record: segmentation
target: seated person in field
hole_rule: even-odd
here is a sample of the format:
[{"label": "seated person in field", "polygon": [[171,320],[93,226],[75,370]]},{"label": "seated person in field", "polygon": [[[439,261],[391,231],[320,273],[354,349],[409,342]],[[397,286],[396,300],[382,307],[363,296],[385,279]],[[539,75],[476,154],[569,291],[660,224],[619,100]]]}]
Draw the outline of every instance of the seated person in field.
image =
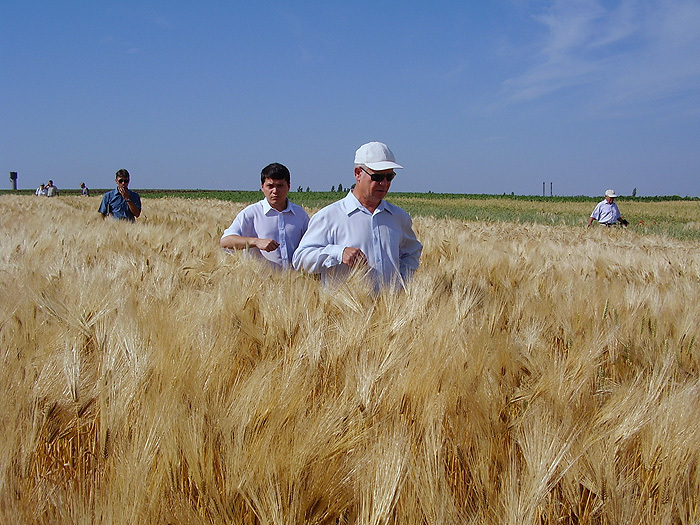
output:
[{"label": "seated person in field", "polygon": [[624,226],[628,224],[626,220],[622,219],[619,209],[614,200],[617,196],[613,189],[608,189],[605,193],[605,199],[597,204],[589,218],[588,225],[590,227],[594,220],[602,225],[611,226],[616,224],[620,224]]},{"label": "seated person in field", "polygon": [[103,217],[110,216],[115,219],[128,220],[132,222],[141,215],[141,203],[139,194],[128,189],[128,185],[130,181],[130,173],[125,169],[121,169],[116,172],[115,180],[117,184],[117,188],[104,194],[99,210]]},{"label": "seated person in field", "polygon": [[328,205],[314,215],[294,257],[293,264],[296,269],[320,275],[324,284],[337,280],[343,280],[354,267],[365,272],[376,289],[386,287],[400,289],[418,267],[423,246],[417,239],[412,227],[412,220],[406,211],[385,201],[385,197],[396,174],[394,169],[403,168],[396,163],[394,155],[384,143],[370,142],[362,146],[356,151],[354,173],[355,185],[345,198]]},{"label": "seated person in field", "polygon": [[86,186],[84,182],[82,182],[80,186],[81,188],[81,196],[89,196],[89,190],[87,186]]},{"label": "seated person in field", "polygon": [[261,173],[261,189],[265,198],[248,206],[237,215],[233,222],[224,232],[220,240],[220,246],[226,249],[247,250],[256,255],[260,255],[279,268],[290,268],[293,255],[309,223],[309,217],[301,207],[291,202],[287,197],[290,187],[290,172],[283,164],[273,163],[264,168]]}]

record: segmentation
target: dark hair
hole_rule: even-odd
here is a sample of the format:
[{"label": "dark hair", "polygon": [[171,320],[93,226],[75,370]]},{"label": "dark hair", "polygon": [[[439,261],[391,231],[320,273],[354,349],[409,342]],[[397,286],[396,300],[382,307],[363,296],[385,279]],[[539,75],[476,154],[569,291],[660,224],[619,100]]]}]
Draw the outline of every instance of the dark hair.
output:
[{"label": "dark hair", "polygon": [[280,180],[284,179],[288,183],[290,183],[290,173],[287,167],[281,164],[277,163],[272,163],[267,166],[261,171],[261,184],[264,184],[266,179]]},{"label": "dark hair", "polygon": [[121,169],[116,172],[116,178],[123,177],[130,178],[129,172],[125,169]]}]

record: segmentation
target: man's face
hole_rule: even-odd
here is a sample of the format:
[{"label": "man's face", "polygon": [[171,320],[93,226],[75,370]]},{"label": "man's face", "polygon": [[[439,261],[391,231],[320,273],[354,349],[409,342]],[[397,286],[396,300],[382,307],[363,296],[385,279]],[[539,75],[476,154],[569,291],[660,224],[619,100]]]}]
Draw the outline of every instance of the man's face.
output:
[{"label": "man's face", "polygon": [[[356,166],[355,171],[355,175],[356,183],[354,193],[360,202],[364,205],[378,206],[381,201],[387,194],[391,185],[391,181],[386,176],[393,178],[394,172],[392,169],[374,171],[364,166]],[[381,178],[380,182],[373,180],[372,175],[376,178]]]},{"label": "man's face", "polygon": [[284,210],[286,206],[287,195],[290,189],[290,185],[285,179],[276,179],[266,178],[264,183],[260,186],[270,206],[280,211]]},{"label": "man's face", "polygon": [[614,201],[614,197],[606,196],[605,197],[606,201],[609,203],[613,203]]},{"label": "man's face", "polygon": [[127,176],[117,176],[115,180],[116,180],[117,186],[118,188],[122,187],[127,188],[130,180],[131,179]]}]

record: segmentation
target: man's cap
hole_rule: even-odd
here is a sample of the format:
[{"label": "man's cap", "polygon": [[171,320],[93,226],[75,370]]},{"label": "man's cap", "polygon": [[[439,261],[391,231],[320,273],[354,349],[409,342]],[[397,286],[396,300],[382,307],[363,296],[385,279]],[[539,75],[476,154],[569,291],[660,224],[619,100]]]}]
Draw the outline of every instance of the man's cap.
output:
[{"label": "man's cap", "polygon": [[615,190],[611,189],[609,189],[605,191],[605,196],[608,197],[613,198],[617,197]]},{"label": "man's cap", "polygon": [[395,156],[385,144],[380,142],[370,142],[363,145],[356,151],[354,164],[359,165],[364,165],[375,171],[379,171],[389,169],[399,169],[404,167],[395,163]]}]

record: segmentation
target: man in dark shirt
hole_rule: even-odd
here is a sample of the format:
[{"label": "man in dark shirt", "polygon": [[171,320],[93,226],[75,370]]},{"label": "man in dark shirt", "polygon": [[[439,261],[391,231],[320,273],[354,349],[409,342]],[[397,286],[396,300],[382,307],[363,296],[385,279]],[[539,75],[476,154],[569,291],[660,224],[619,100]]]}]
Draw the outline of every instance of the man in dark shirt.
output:
[{"label": "man in dark shirt", "polygon": [[120,169],[116,174],[116,178],[117,188],[106,193],[103,197],[99,210],[103,217],[109,215],[116,219],[133,221],[141,215],[141,205],[140,196],[135,192],[128,189],[130,178],[129,172],[125,169]]}]

